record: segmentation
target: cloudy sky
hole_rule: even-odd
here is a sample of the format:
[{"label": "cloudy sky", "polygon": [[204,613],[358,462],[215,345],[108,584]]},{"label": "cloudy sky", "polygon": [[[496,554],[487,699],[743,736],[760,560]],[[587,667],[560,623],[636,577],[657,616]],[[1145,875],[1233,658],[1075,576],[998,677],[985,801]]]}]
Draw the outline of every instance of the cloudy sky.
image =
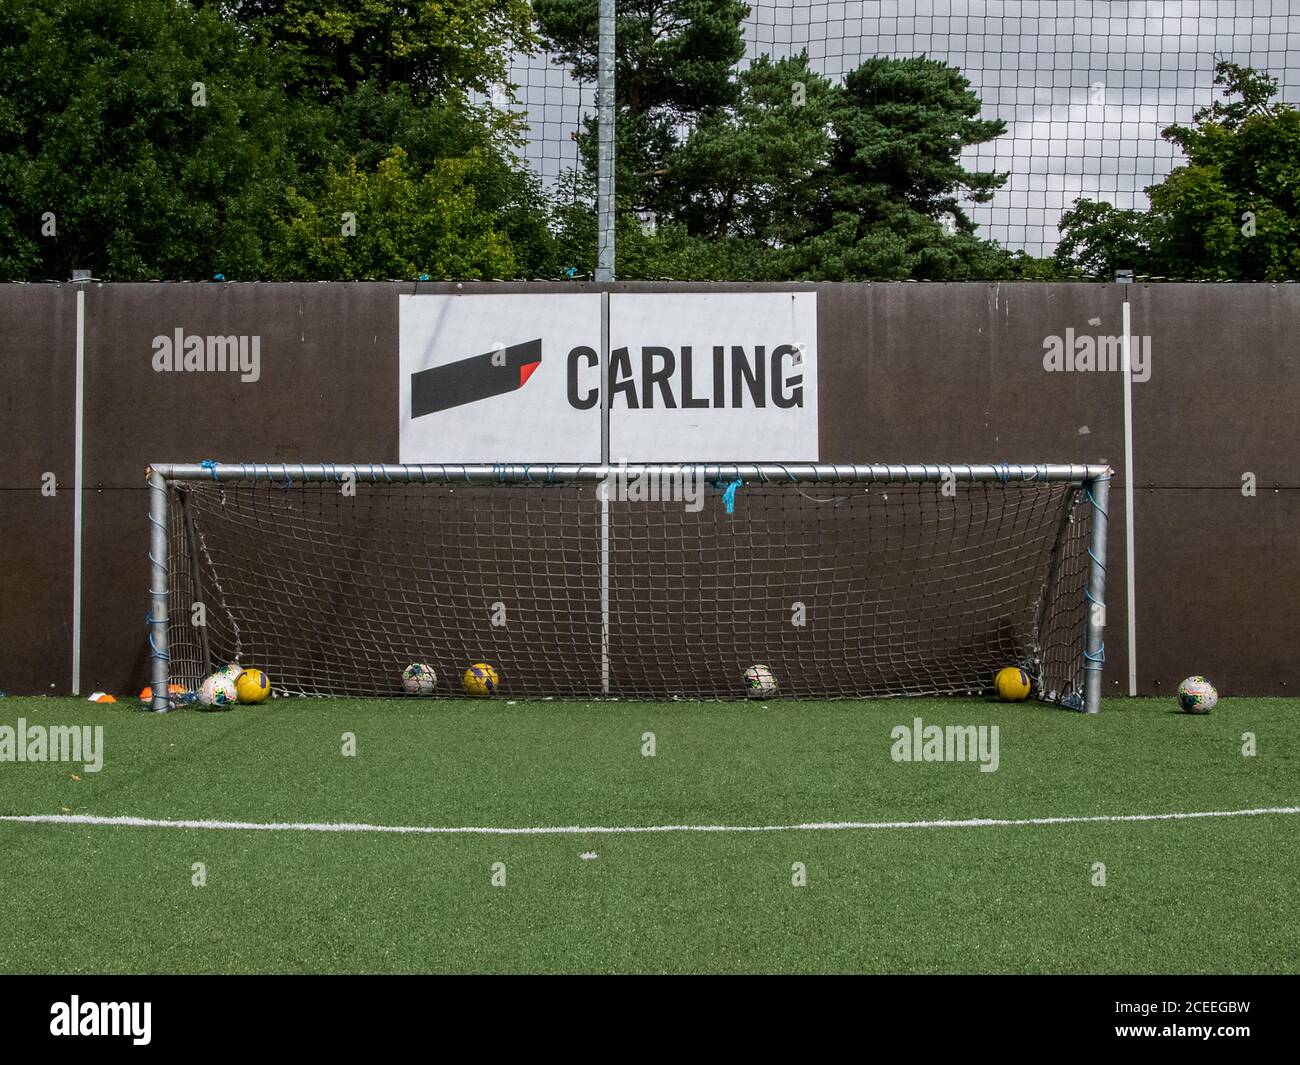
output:
[{"label": "cloudy sky", "polygon": [[[984,105],[984,116],[1006,120],[1007,133],[967,155],[970,169],[1008,171],[1012,175],[993,203],[970,210],[983,235],[1038,255],[1051,253],[1058,238],[1056,222],[1077,195],[1107,200],[1122,206],[1146,206],[1143,188],[1164,176],[1181,157],[1158,133],[1171,122],[1189,122],[1194,111],[1213,100],[1212,69],[1215,54],[1268,71],[1279,79],[1282,100],[1300,103],[1300,0],[1185,0],[1181,2],[1112,0],[749,0],[752,10],[745,27],[749,58],[765,52],[779,57],[807,47],[813,67],[835,80],[873,54],[910,56],[924,53],[962,68]],[[512,74],[533,126],[527,160],[548,182],[577,161],[571,134],[583,110],[593,108],[593,87],[576,85],[564,69],[542,55],[518,60]]]}]

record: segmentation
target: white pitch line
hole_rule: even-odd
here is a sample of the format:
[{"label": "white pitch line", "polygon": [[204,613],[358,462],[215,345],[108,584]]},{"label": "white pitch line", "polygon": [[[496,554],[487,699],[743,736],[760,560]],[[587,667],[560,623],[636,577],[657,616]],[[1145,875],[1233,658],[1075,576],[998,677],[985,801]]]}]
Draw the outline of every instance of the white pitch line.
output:
[{"label": "white pitch line", "polygon": [[169,820],[122,816],[68,815],[0,815],[0,822],[231,831],[281,831],[294,832],[504,836],[682,833],[722,834],[807,831],[840,831],[1049,826],[1077,824],[1147,822],[1300,814],[1300,806],[1220,811],[1178,812],[1147,814],[1074,816],[1010,819],[977,818],[957,820],[870,822],[817,822],[765,825],[546,826],[537,827],[435,826],[380,825],[361,823],[325,823],[293,822],[271,823],[209,820]]}]

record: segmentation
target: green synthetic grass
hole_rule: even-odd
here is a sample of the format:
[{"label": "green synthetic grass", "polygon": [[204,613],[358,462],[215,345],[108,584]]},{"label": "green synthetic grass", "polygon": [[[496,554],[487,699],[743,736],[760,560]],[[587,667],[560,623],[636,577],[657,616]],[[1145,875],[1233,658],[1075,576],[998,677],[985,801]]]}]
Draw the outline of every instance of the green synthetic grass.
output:
[{"label": "green synthetic grass", "polygon": [[[482,836],[379,835],[0,823],[0,972],[816,971],[923,972],[1300,972],[1300,816],[1278,815],[1191,821],[741,834]],[[734,703],[281,700],[224,713],[156,715],[74,699],[0,699],[0,725],[104,724],[104,769],[92,775],[77,765],[0,763],[0,813],[122,815],[164,819],[465,826],[731,825],[1141,814],[1300,805],[1300,700],[1228,699],[1206,718],[1176,714],[1166,700],[1109,700],[1099,716],[971,699]],[[1000,766],[892,762],[890,730],[918,716],[927,724],[999,725]],[[807,867],[807,887],[791,886],[794,862]],[[1257,755],[1242,756],[1243,732],[1256,735]],[[642,756],[643,733],[655,733],[656,756]],[[494,863],[506,865],[505,887],[491,886]],[[356,757],[341,755],[345,732],[356,736]],[[194,862],[206,866],[207,886],[192,885]],[[1091,885],[1096,862],[1105,863],[1106,887]]]}]

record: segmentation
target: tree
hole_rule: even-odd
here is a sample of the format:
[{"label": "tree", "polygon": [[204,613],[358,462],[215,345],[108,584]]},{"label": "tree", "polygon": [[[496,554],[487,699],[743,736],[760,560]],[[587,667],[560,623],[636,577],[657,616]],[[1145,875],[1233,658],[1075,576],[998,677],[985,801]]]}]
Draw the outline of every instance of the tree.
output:
[{"label": "tree", "polygon": [[[735,77],[731,100],[695,117],[686,136],[666,153],[657,190],[654,235],[619,229],[619,275],[758,280],[1011,278],[1023,268],[1005,249],[978,237],[962,202],[984,202],[1006,181],[1006,174],[968,172],[960,163],[961,150],[1001,134],[1003,123],[977,119],[980,103],[958,70],[929,59],[869,59],[838,88],[810,69],[805,54],[775,61],[764,55]],[[628,194],[618,186],[619,213],[636,209],[639,187]]]},{"label": "tree", "polygon": [[421,104],[401,85],[385,87],[366,81],[331,107],[330,151],[320,169],[346,170],[353,159],[360,170],[372,170],[398,146],[405,152],[404,172],[421,176],[443,161],[474,157],[474,165],[466,170],[466,179],[472,182],[478,209],[494,216],[496,229],[510,241],[519,277],[553,277],[559,273],[554,238],[550,229],[549,205],[539,178],[515,155],[522,138],[519,116],[514,111],[469,106],[459,94]]},{"label": "tree", "polygon": [[221,9],[259,33],[281,60],[292,88],[308,97],[333,98],[352,91],[367,81],[383,86],[404,85],[419,99],[428,100],[449,92],[490,92],[494,84],[503,82],[512,53],[531,50],[535,45],[530,8],[526,0],[222,0]]},{"label": "tree", "polygon": [[[226,0],[225,7],[261,36],[286,70],[289,89],[314,105],[316,127],[325,132],[307,173],[328,174],[329,189],[310,177],[295,189],[291,204],[294,226],[277,228],[276,235],[303,234],[304,204],[342,195],[339,174],[373,175],[393,183],[399,180],[390,163],[395,149],[401,148],[400,178],[418,186],[426,175],[440,188],[454,172],[472,188],[475,210],[480,216],[494,215],[493,233],[510,247],[510,272],[502,274],[507,259],[474,245],[445,261],[452,264],[476,261],[492,262],[493,276],[545,276],[555,274],[554,245],[540,182],[517,158],[525,135],[522,116],[510,110],[470,105],[468,94],[504,87],[510,56],[536,46],[528,0],[333,0]],[[335,261],[353,270],[397,271],[404,258],[340,259],[322,250],[317,269]],[[288,269],[291,261],[278,253],[274,260]],[[364,184],[355,179],[350,187],[359,193]],[[325,225],[327,237],[338,227]]]},{"label": "tree", "polygon": [[[735,90],[731,69],[744,55],[742,24],[750,9],[742,0],[621,0],[616,19],[615,93],[616,123],[616,186],[633,210],[663,212],[657,193],[668,158],[679,142],[679,129],[691,120],[732,102]],[[575,79],[593,84],[597,78],[598,48],[598,0],[534,0],[533,6],[542,42],[571,68]],[[588,119],[579,143],[586,169],[594,174],[596,163],[596,132],[594,120]]]},{"label": "tree", "polygon": [[1271,102],[1277,91],[1277,79],[1223,60],[1216,65],[1215,83],[1223,86],[1223,99],[1196,113],[1193,127],[1172,125],[1162,135],[1184,151],[1189,163],[1149,190],[1156,256],[1164,274],[1198,279],[1281,280],[1300,276],[1300,110]]},{"label": "tree", "polygon": [[123,280],[211,277],[214,272],[256,275],[283,181],[294,173],[289,130],[292,122],[264,51],[244,47],[236,28],[212,12],[154,0],[11,0],[0,15],[0,267],[4,279],[68,278],[73,267],[90,268],[96,276]]},{"label": "tree", "polygon": [[835,97],[832,83],[810,69],[806,53],[775,61],[765,54],[736,76],[735,102],[702,116],[680,147],[672,153],[664,185],[663,203],[670,218],[683,224],[690,235],[723,238],[739,235],[756,238],[774,247],[798,234],[804,214],[816,204],[832,148],[829,131]]},{"label": "tree", "polygon": [[437,159],[421,177],[406,171],[406,152],[397,147],[370,172],[360,170],[352,159],[345,171],[330,170],[324,192],[314,200],[288,189],[289,215],[277,223],[278,235],[271,263],[273,275],[288,280],[347,280],[427,277],[434,279],[506,278],[514,276],[515,261],[508,237],[495,226],[495,212],[484,210],[477,202],[474,183],[475,169],[483,163],[476,151],[460,159]]},{"label": "tree", "polygon": [[1152,234],[1151,217],[1144,211],[1117,208],[1108,203],[1078,198],[1062,216],[1059,225],[1062,237],[1053,255],[1058,268],[1067,275],[1111,280],[1117,270],[1128,269],[1140,274],[1153,273]]},{"label": "tree", "polygon": [[1164,181],[1146,189],[1151,205],[1149,211],[1123,211],[1092,201],[1079,199],[1061,220],[1062,240],[1055,257],[1062,268],[1095,277],[1109,277],[1116,267],[1132,267],[1139,273],[1200,280],[1282,280],[1300,277],[1300,110],[1272,101],[1278,88],[1275,78],[1223,60],[1217,62],[1214,83],[1223,87],[1222,98],[1194,113],[1192,126],[1170,125],[1161,135],[1185,152],[1187,163],[1174,169]]},{"label": "tree", "polygon": [[791,244],[792,271],[798,277],[840,279],[959,279],[1007,276],[1011,260],[1006,250],[980,238],[961,201],[987,202],[1008,175],[967,171],[959,159],[964,148],[991,140],[1006,130],[1002,120],[979,120],[980,101],[960,71],[934,59],[873,57],[848,75],[834,102],[831,117],[834,145],[826,169],[825,189],[800,239]]},{"label": "tree", "polygon": [[[554,243],[540,183],[511,154],[520,141],[519,120],[502,110],[471,106],[459,87],[423,99],[401,82],[361,81],[349,93],[321,99],[292,94],[283,63],[236,14],[244,5],[197,7],[168,0],[14,0],[0,9],[0,279],[67,278],[75,266],[114,280],[327,277],[331,262],[352,272],[406,275],[405,262],[465,277],[466,263],[479,263],[494,276],[547,276],[556,271]],[[373,195],[385,181],[395,203],[404,181],[411,204],[434,203],[419,255],[339,255],[329,244],[309,255],[302,242],[315,208],[322,238],[339,235],[338,215],[327,217],[347,188]],[[378,169],[397,147],[404,150],[397,172]],[[413,223],[404,218],[396,230],[410,233]],[[448,217],[454,206],[468,215]],[[490,214],[490,237],[481,223]]]}]

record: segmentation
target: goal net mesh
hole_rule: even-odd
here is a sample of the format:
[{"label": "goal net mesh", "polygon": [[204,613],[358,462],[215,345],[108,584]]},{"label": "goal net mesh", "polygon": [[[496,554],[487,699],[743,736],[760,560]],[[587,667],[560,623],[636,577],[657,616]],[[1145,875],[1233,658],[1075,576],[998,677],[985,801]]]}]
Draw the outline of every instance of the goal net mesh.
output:
[{"label": "goal net mesh", "polygon": [[[1076,706],[1083,686],[1083,643],[1090,515],[1080,484],[1056,482],[942,483],[747,483],[736,489],[730,514],[719,486],[704,485],[699,504],[619,498],[607,502],[607,551],[603,553],[601,485],[591,482],[485,484],[357,483],[351,495],[336,482],[252,480],[170,482],[168,574],[172,679],[193,688],[214,667],[230,660],[264,669],[281,693],[375,696],[402,695],[401,670],[417,660],[436,668],[438,694],[462,694],[461,677],[468,664],[488,661],[498,670],[505,695],[718,698],[742,695],[741,673],[753,663],[769,665],[784,696],[878,696],[985,692],[997,667],[1019,664],[1035,679],[1037,697]],[[608,561],[607,595],[602,595],[602,558]]]}]

